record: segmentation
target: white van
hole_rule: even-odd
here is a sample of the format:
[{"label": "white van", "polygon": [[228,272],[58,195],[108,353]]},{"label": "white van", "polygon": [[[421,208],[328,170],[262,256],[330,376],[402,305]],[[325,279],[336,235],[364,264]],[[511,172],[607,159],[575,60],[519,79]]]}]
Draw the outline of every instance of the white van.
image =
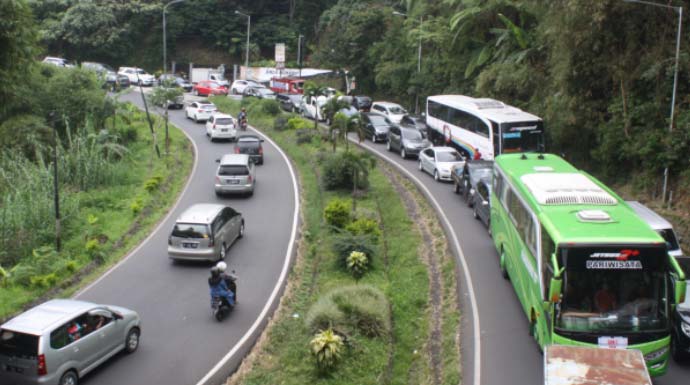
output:
[{"label": "white van", "polygon": [[637,201],[625,201],[636,213],[639,217],[649,224],[651,228],[661,235],[662,238],[666,241],[670,255],[674,257],[679,257],[684,255],[680,247],[678,239],[671,224],[665,219],[645,205]]}]

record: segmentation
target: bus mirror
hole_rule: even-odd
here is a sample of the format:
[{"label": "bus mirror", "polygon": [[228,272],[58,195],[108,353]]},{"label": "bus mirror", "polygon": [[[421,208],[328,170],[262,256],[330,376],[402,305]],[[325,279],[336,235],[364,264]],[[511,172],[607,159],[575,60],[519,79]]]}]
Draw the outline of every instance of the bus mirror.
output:
[{"label": "bus mirror", "polygon": [[549,292],[549,296],[548,300],[553,303],[559,302],[562,286],[562,280],[557,278],[552,278],[550,282]]},{"label": "bus mirror", "polygon": [[681,279],[677,279],[675,283],[675,298],[676,302],[674,303],[679,304],[685,302],[686,286],[686,281]]}]

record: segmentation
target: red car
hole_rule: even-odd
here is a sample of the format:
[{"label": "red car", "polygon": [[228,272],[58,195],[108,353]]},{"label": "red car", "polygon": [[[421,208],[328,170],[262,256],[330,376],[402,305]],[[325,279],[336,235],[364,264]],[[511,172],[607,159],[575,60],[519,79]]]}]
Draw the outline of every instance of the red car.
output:
[{"label": "red car", "polygon": [[213,81],[201,81],[193,86],[193,94],[197,96],[222,95],[228,95],[228,90],[224,87]]}]

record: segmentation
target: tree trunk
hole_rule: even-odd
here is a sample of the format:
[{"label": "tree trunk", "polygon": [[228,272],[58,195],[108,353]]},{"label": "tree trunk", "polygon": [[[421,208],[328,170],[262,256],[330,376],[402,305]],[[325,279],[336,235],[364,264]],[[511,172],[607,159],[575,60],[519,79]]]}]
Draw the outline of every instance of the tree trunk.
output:
[{"label": "tree trunk", "polygon": [[623,116],[624,126],[623,128],[625,136],[628,140],[630,137],[629,131],[630,127],[630,119],[628,113],[628,102],[625,89],[625,83],[621,77],[620,83],[620,87],[623,109]]}]

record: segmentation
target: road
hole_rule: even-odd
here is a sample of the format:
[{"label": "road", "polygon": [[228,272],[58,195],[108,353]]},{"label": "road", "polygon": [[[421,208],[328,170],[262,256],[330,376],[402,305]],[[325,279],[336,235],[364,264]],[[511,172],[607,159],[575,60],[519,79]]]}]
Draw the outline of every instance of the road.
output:
[{"label": "road", "polygon": [[[123,306],[138,311],[142,320],[142,340],[138,351],[131,355],[119,355],[85,377],[83,384],[142,384],[190,385],[199,383],[210,372],[208,384],[216,384],[236,366],[263,327],[263,318],[277,303],[287,272],[294,245],[294,235],[298,220],[297,186],[292,169],[276,147],[268,139],[264,143],[265,164],[257,167],[257,183],[254,195],[248,198],[216,198],[213,187],[216,159],[233,149],[231,143],[211,143],[205,136],[205,126],[185,119],[184,111],[170,111],[170,121],[184,130],[196,144],[198,158],[189,183],[171,213],[134,252],[100,279],[77,295],[79,299]],[[177,216],[190,205],[198,202],[217,202],[231,206],[243,214],[246,222],[246,235],[231,247],[226,260],[229,270],[236,270],[238,277],[238,303],[233,313],[220,324],[211,315],[207,282],[211,264],[172,264],[167,255],[167,238]],[[139,92],[131,92],[120,98],[140,104]]]},{"label": "road", "polygon": [[[528,334],[528,322],[510,282],[502,278],[499,269],[497,252],[485,227],[472,217],[472,212],[453,191],[452,184],[435,182],[431,176],[418,170],[416,159],[403,160],[399,155],[386,151],[386,144],[373,144],[368,140],[360,144],[397,167],[402,172],[412,178],[417,185],[422,185],[431,201],[442,209],[447,223],[455,237],[448,237],[454,249],[453,238],[457,238],[461,250],[455,250],[459,258],[461,286],[460,290],[463,316],[462,334],[463,384],[486,385],[520,384],[531,385],[543,383],[543,358],[535,342]],[[655,385],[687,384],[690,378],[690,365],[680,366],[671,360],[670,368],[666,375],[654,380]],[[472,305],[476,304],[476,315]],[[479,330],[475,333],[476,324]]]}]

